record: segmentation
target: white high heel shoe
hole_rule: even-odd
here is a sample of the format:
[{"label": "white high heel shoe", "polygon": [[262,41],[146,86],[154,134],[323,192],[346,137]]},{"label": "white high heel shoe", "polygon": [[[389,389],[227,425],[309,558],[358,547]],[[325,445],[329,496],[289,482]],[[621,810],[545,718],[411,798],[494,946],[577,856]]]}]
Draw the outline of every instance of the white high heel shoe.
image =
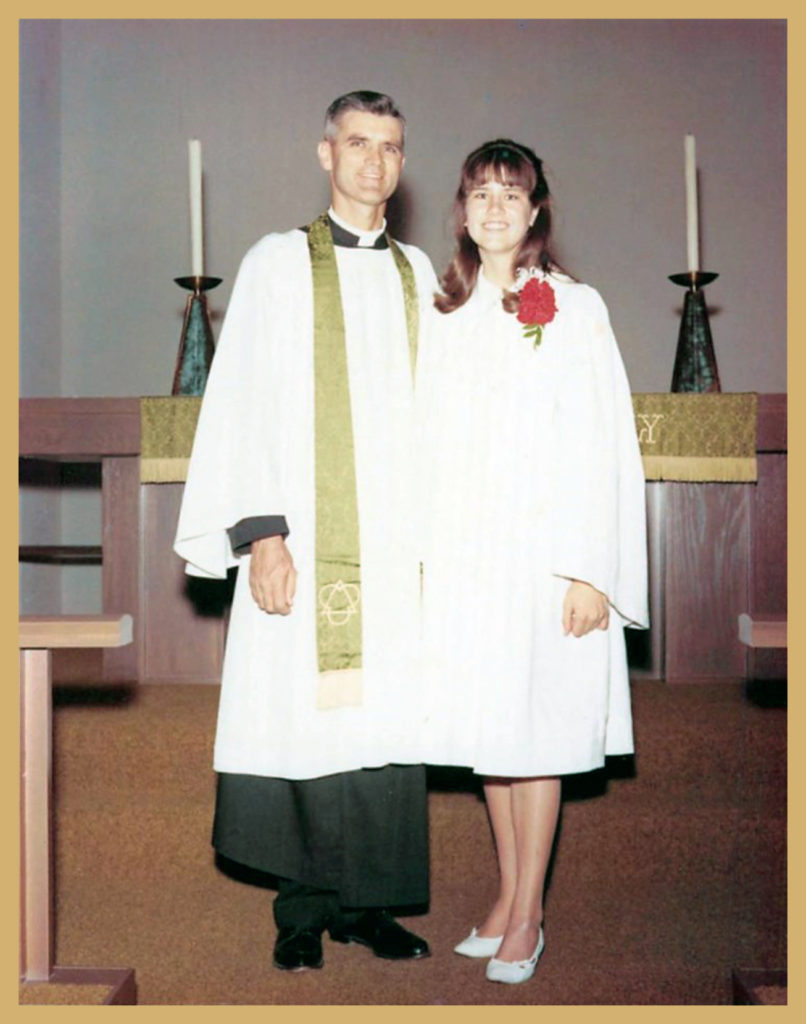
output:
[{"label": "white high heel shoe", "polygon": [[454,952],[461,955],[474,958],[486,958],[493,957],[498,951],[503,941],[503,935],[498,937],[482,937],[477,934],[477,930],[474,926],[471,931],[470,935],[454,947]]},{"label": "white high heel shoe", "polygon": [[493,958],[487,963],[486,976],[488,980],[511,984],[517,984],[529,980],[534,973],[539,958],[543,951],[545,945],[543,931],[541,926],[539,933],[538,943],[532,956],[526,960],[510,962]]}]

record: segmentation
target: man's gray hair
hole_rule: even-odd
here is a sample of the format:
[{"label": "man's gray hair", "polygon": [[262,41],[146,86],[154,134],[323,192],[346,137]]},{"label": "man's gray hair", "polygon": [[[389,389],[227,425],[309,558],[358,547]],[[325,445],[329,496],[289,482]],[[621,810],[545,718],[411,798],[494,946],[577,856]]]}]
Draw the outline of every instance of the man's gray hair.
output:
[{"label": "man's gray hair", "polygon": [[325,118],[325,138],[334,138],[338,132],[341,119],[346,113],[353,110],[365,112],[380,116],[388,116],[396,118],[400,122],[404,142],[406,130],[406,122],[404,117],[394,100],[387,95],[367,90],[357,90],[336,98],[328,107]]}]

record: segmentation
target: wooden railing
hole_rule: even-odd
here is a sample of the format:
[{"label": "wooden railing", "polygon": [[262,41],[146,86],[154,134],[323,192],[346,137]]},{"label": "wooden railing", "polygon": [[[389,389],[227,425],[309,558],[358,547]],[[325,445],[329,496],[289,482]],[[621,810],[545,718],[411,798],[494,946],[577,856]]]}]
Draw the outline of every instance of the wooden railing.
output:
[{"label": "wooden railing", "polygon": [[18,645],[20,652],[20,878],[20,976],[23,983],[107,985],[111,993],[106,1002],[136,1003],[134,971],[130,968],[64,967],[55,966],[55,909],[52,827],[52,650],[59,648],[94,647],[114,648],[130,644],[132,639],[132,616],[22,616],[19,621]]}]

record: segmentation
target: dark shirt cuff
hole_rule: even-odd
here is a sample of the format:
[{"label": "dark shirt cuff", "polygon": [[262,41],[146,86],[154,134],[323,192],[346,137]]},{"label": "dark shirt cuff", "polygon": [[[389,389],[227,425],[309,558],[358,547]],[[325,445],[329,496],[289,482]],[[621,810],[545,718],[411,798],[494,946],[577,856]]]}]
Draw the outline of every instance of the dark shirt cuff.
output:
[{"label": "dark shirt cuff", "polygon": [[241,520],[227,531],[234,554],[247,554],[253,541],[267,537],[281,535],[285,538],[290,533],[285,517],[281,515],[252,516]]}]

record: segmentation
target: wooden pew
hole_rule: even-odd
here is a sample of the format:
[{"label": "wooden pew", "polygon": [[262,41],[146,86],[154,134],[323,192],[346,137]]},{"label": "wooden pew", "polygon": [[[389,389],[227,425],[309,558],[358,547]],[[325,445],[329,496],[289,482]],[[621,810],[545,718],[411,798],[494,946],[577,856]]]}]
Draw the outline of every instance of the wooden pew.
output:
[{"label": "wooden pew", "polygon": [[20,656],[20,977],[23,984],[76,985],[106,985],[111,991],[105,1003],[136,1004],[134,971],[130,968],[57,967],[54,962],[54,909],[52,819],[52,652],[55,648],[117,647],[131,643],[133,631],[132,617],[128,615],[66,615],[62,616],[20,616],[18,642]]}]

